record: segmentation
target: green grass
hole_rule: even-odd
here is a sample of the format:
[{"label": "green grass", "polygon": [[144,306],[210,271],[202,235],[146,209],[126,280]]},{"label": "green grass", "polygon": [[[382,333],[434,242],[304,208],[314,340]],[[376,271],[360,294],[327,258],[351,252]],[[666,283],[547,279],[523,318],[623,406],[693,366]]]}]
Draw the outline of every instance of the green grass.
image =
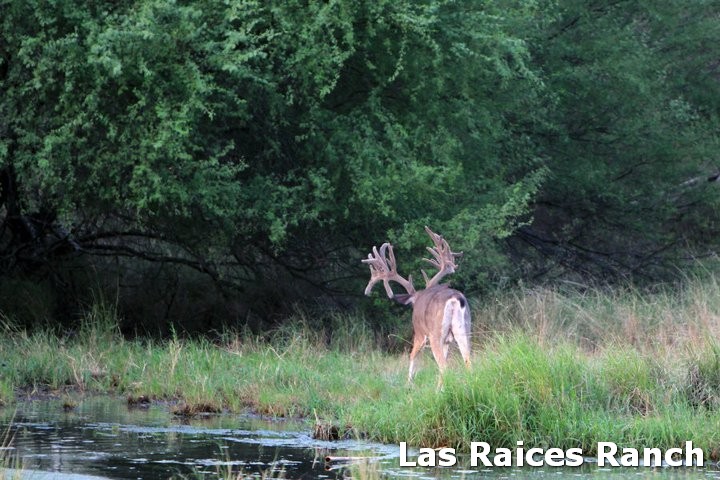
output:
[{"label": "green grass", "polygon": [[593,454],[597,441],[613,441],[618,444],[637,448],[655,446],[676,446],[690,439],[710,453],[720,445],[720,416],[712,409],[692,407],[681,388],[682,379],[663,369],[653,359],[626,348],[611,348],[591,357],[568,343],[548,350],[523,333],[494,337],[485,347],[484,354],[469,373],[455,371],[448,374],[443,391],[438,393],[426,388],[420,388],[354,411],[357,424],[369,425],[377,437],[386,442],[408,441],[412,444],[435,446],[448,445],[467,450],[471,441],[486,441],[495,446],[513,447],[518,439],[527,444],[565,448],[581,447],[586,454]]},{"label": "green grass", "polygon": [[556,289],[515,292],[497,298],[474,301],[474,352],[472,369],[465,371],[456,357],[440,392],[436,388],[437,370],[429,354],[422,355],[421,369],[413,386],[406,382],[407,355],[389,354],[380,349],[383,340],[369,329],[367,320],[359,316],[328,313],[322,318],[299,312],[267,340],[228,331],[214,339],[126,340],[118,333],[115,310],[99,305],[90,310],[74,337],[61,337],[45,329],[29,333],[6,324],[0,338],[0,403],[11,404],[17,388],[62,392],[66,389],[180,401],[187,410],[251,411],[274,416],[302,416],[336,424],[342,433],[347,430],[389,443],[404,441],[420,446],[452,446],[466,451],[471,441],[486,441],[495,447],[513,447],[519,439],[527,445],[580,448],[592,455],[597,441],[613,441],[621,446],[670,448],[690,439],[716,460],[720,452],[720,288],[712,279],[650,294],[630,289],[581,293]]}]

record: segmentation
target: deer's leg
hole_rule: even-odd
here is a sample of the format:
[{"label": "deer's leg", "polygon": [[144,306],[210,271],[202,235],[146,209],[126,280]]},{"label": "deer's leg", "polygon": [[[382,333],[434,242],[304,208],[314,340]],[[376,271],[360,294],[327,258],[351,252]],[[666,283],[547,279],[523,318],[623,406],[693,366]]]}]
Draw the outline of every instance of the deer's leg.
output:
[{"label": "deer's leg", "polygon": [[453,329],[454,319],[457,313],[459,307],[458,302],[453,299],[449,299],[445,304],[441,327],[441,333],[439,341],[441,345],[443,358],[446,364],[449,354],[449,349],[454,337]]},{"label": "deer's leg", "polygon": [[471,364],[470,357],[470,317],[469,310],[462,308],[461,315],[456,321],[453,322],[453,331],[455,339],[466,366],[469,368]]},{"label": "deer's leg", "polygon": [[442,347],[443,349],[443,356],[446,361],[447,361],[449,354],[450,342],[444,342]]},{"label": "deer's leg", "polygon": [[423,335],[415,335],[413,339],[413,347],[410,353],[409,361],[409,366],[408,381],[412,383],[414,375],[415,358],[417,354],[423,347],[427,339],[427,337]]},{"label": "deer's leg", "polygon": [[470,341],[469,336],[470,335],[466,334],[462,336],[456,336],[456,341],[462,356],[465,364],[468,369],[471,365],[470,354]]},{"label": "deer's leg", "polygon": [[435,339],[431,338],[430,341],[431,350],[439,368],[438,381],[436,387],[438,391],[442,389],[443,385],[443,378],[445,369],[446,369],[448,349],[449,345],[441,339]]},{"label": "deer's leg", "polygon": [[447,345],[439,338],[430,338],[430,344],[432,352],[436,362],[438,365],[441,376],[444,371],[446,367],[446,355]]}]

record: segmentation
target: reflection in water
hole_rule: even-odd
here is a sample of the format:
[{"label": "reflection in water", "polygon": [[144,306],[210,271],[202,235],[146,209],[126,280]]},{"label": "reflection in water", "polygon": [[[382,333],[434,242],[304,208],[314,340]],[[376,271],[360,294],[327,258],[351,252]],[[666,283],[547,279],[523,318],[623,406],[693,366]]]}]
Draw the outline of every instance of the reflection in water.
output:
[{"label": "reflection in water", "polygon": [[185,421],[174,417],[162,406],[152,406],[146,409],[129,409],[120,398],[95,397],[82,400],[73,412],[64,412],[61,403],[55,400],[20,403],[15,411],[0,410],[0,433],[10,429],[16,451],[25,469],[93,475],[122,479],[166,479],[170,477],[217,477],[220,470],[244,471],[248,473],[260,473],[275,467],[284,470],[286,478],[338,478],[343,472],[325,471],[324,456],[339,451],[344,455],[354,451],[354,456],[368,453],[385,458],[395,458],[397,447],[356,441],[328,442],[311,439],[309,425],[300,422],[278,421],[271,422],[255,417],[217,415]]},{"label": "reflection in water", "polygon": [[[406,478],[511,478],[538,477],[649,478],[720,478],[720,471],[712,468],[704,469],[683,468],[669,469],[599,469],[591,465],[572,469],[522,469],[502,468],[485,470],[459,465],[452,468],[426,468],[408,469],[398,467],[398,446],[356,441],[325,442],[310,438],[308,425],[301,422],[276,421],[270,422],[254,417],[219,415],[183,422],[175,418],[163,406],[152,406],[147,409],[128,409],[123,400],[118,398],[98,397],[83,399],[74,411],[65,413],[59,401],[35,401],[18,404],[16,411],[0,410],[0,433],[9,430],[14,437],[13,445],[25,469],[72,474],[62,480],[80,480],[80,474],[121,479],[166,479],[172,477],[195,478],[217,478],[219,472],[243,470],[248,473],[268,472],[273,468],[282,470],[284,478],[344,478],[349,471],[336,463],[328,469],[324,460],[325,456],[369,456],[377,460],[370,463],[361,463],[352,470],[361,477]],[[31,478],[47,478],[34,474]]]}]

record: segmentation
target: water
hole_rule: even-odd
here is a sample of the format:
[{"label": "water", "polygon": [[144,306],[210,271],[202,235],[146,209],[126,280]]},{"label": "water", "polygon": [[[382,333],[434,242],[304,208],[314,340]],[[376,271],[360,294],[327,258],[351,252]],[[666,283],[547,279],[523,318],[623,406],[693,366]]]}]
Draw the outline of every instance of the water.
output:
[{"label": "water", "polygon": [[[226,471],[286,478],[345,478],[349,475],[374,478],[524,478],[571,477],[615,478],[720,478],[720,469],[673,468],[600,469],[590,463],[578,468],[505,468],[485,469],[467,467],[467,459],[460,458],[457,466],[446,468],[399,468],[399,446],[352,440],[330,442],[311,439],[309,424],[298,421],[270,421],[257,417],[233,415],[216,415],[188,420],[175,418],[164,405],[153,405],[146,409],[128,408],[122,398],[91,397],[80,400],[74,410],[65,413],[59,400],[23,401],[14,409],[0,410],[0,432],[8,432],[12,440],[12,448],[3,451],[7,462],[21,463],[24,475],[37,480],[85,480],[89,477],[128,479],[206,478],[211,480],[227,478]],[[326,455],[349,457],[372,457],[373,461],[348,469],[348,462],[325,463]]]}]

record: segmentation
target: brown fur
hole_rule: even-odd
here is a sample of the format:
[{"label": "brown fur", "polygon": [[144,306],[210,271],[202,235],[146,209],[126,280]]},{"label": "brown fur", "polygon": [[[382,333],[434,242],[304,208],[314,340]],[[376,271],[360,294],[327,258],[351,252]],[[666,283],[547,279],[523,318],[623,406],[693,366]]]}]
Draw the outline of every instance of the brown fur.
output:
[{"label": "brown fur", "polygon": [[[428,340],[434,357],[442,374],[446,366],[450,343],[455,340],[460,350],[466,365],[470,365],[470,345],[469,341],[470,329],[470,311],[467,301],[462,293],[449,287],[444,284],[440,284],[412,294],[413,314],[412,318],[414,334],[412,350],[410,356],[409,379],[412,380],[414,373],[414,358]],[[453,312],[456,308],[461,311]]]}]

